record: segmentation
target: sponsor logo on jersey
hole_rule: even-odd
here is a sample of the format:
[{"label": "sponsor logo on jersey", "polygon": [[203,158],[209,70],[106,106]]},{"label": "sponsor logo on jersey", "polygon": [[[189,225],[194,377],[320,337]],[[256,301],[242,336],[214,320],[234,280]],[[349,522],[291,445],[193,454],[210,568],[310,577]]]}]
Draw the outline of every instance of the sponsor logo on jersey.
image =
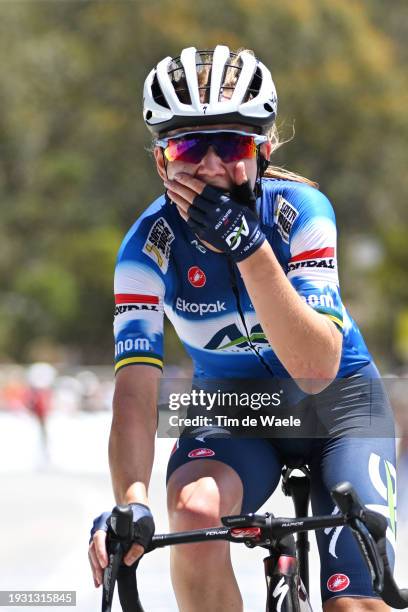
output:
[{"label": "sponsor logo on jersey", "polygon": [[189,452],[188,455],[189,458],[197,458],[210,457],[215,455],[215,453],[212,449],[206,448],[198,448]]},{"label": "sponsor logo on jersey", "polygon": [[115,358],[122,354],[126,352],[143,351],[150,351],[150,344],[148,339],[144,338],[129,338],[123,341],[118,341],[115,345]]},{"label": "sponsor logo on jersey", "polygon": [[163,217],[159,217],[154,224],[151,229],[142,250],[148,256],[157,264],[163,273],[167,273],[170,254],[171,244],[173,241],[175,236],[167,222]]},{"label": "sponsor logo on jersey", "polygon": [[300,296],[302,300],[312,307],[321,307],[329,309],[334,309],[335,308],[333,297],[329,294],[321,294],[319,295],[315,294],[311,294],[306,296]]},{"label": "sponsor logo on jersey", "polygon": [[289,260],[288,267],[289,272],[302,268],[324,268],[335,269],[334,247],[328,247],[304,252],[293,257]]},{"label": "sponsor logo on jersey", "polygon": [[303,268],[322,268],[335,269],[335,262],[333,258],[328,259],[308,260],[293,263],[289,263],[288,268],[289,272]]},{"label": "sponsor logo on jersey", "polygon": [[158,312],[158,306],[153,304],[131,304],[129,305],[120,305],[115,307],[114,313],[115,317],[122,314],[133,311],[154,311]]},{"label": "sponsor logo on jersey", "polygon": [[244,336],[237,326],[236,324],[230,324],[217,332],[203,348],[209,350],[227,350],[233,352],[251,351],[255,348],[259,349],[269,344],[259,323],[251,328],[249,336]]},{"label": "sponsor logo on jersey", "polygon": [[278,231],[284,242],[289,243],[289,235],[293,225],[299,214],[295,207],[282,197],[284,196],[279,195],[276,200],[275,205],[274,221],[277,227]]},{"label": "sponsor logo on jersey", "polygon": [[159,298],[155,296],[140,294],[115,294],[115,304],[116,304],[114,313],[115,317],[126,312],[137,311],[158,311]]},{"label": "sponsor logo on jersey", "polygon": [[224,302],[218,300],[214,303],[196,303],[188,302],[182,298],[178,297],[176,301],[176,309],[185,312],[193,313],[197,313],[201,316],[208,313],[215,313],[225,311],[227,310]]},{"label": "sponsor logo on jersey", "polygon": [[206,276],[203,270],[197,266],[191,266],[188,271],[188,279],[190,283],[193,287],[200,288],[204,286],[206,282]]},{"label": "sponsor logo on jersey", "polygon": [[231,250],[235,250],[240,245],[241,241],[241,236],[249,236],[249,228],[245,216],[242,216],[240,226],[234,229],[225,239]]},{"label": "sponsor logo on jersey", "polygon": [[331,576],[327,581],[327,587],[329,591],[333,592],[337,592],[345,590],[350,584],[350,580],[348,576],[340,573],[336,573]]}]

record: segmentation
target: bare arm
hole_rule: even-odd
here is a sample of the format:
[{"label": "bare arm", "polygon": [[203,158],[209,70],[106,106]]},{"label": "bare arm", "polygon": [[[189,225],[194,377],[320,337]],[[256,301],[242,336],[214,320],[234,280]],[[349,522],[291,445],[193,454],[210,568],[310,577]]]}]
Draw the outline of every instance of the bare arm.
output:
[{"label": "bare arm", "polygon": [[157,424],[157,407],[158,385],[161,374],[158,369],[147,365],[138,365],[124,368],[117,373],[116,383],[113,404],[113,416],[109,444],[109,458],[113,489],[117,503],[124,503],[137,502],[147,504],[147,494],[154,457],[154,443]]},{"label": "bare arm", "polygon": [[[305,304],[284,273],[270,245],[265,241],[256,251],[237,264],[264,332],[271,346],[292,378],[297,379],[299,385],[306,393],[318,393],[328,386],[337,374],[341,357],[342,335],[327,317],[315,311]],[[188,222],[189,218],[189,209],[197,195],[202,193],[206,186],[204,182],[181,172],[172,181],[166,180],[165,185],[171,198],[175,202],[182,217]],[[241,186],[247,179],[244,162],[240,161],[235,166],[234,183]],[[218,240],[217,245],[223,245],[222,240]],[[217,235],[212,237],[217,241]],[[211,229],[211,222],[207,229]]]},{"label": "bare arm", "polygon": [[324,389],[336,376],[340,362],[342,343],[342,335],[333,322],[308,306],[301,298],[286,277],[269,244],[265,241],[261,247],[249,257],[237,264],[261,324],[270,344],[280,360],[293,378],[300,379],[299,386],[307,393],[317,393]]},{"label": "bare arm", "polygon": [[[147,496],[154,456],[154,444],[157,419],[157,392],[159,380],[161,375],[158,369],[144,364],[121,369],[117,374],[113,404],[113,416],[109,441],[109,458],[112,483],[117,504],[125,504],[136,502],[148,505]],[[104,570],[109,563],[106,548],[106,531],[97,530],[90,545],[88,553],[96,588],[102,584]],[[132,565],[144,552],[142,546],[134,543],[123,560],[128,565]]]}]

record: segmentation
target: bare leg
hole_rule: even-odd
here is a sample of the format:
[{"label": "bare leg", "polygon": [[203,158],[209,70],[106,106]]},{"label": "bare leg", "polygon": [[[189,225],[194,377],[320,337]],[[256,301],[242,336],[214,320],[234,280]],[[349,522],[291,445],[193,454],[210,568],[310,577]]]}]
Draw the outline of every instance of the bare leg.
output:
[{"label": "bare leg", "polygon": [[[242,500],[242,483],[236,472],[229,466],[221,462],[205,459],[199,459],[179,467],[172,475],[168,484],[168,506],[171,531],[180,531],[219,526],[221,516],[240,512]],[[201,612],[206,609],[215,612],[243,612],[243,603],[233,571],[228,542],[215,542],[206,544],[200,543],[176,546],[171,548],[171,576],[180,612]]]}]

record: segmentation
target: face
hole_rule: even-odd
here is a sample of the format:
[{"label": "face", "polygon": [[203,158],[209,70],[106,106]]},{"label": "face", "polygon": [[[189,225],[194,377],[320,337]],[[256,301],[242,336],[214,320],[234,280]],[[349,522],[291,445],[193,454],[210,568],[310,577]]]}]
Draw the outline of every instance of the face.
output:
[{"label": "face", "polygon": [[[235,183],[235,171],[237,164],[243,162],[245,166],[246,175],[253,188],[255,184],[257,172],[257,165],[256,158],[248,158],[236,161],[226,163],[218,156],[214,148],[210,146],[204,156],[199,163],[195,164],[178,161],[164,161],[163,156],[163,150],[156,146],[154,152],[158,173],[163,180],[169,179],[173,180],[176,174],[182,172],[200,180],[209,185],[226,190],[231,189]],[[253,129],[247,126],[219,124],[218,125],[190,128],[186,128],[175,130],[166,135],[176,137],[178,133],[197,131],[205,129],[215,131],[224,129],[231,130],[235,129],[253,134]],[[261,154],[268,159],[271,151],[271,146],[269,141],[261,145]]]}]

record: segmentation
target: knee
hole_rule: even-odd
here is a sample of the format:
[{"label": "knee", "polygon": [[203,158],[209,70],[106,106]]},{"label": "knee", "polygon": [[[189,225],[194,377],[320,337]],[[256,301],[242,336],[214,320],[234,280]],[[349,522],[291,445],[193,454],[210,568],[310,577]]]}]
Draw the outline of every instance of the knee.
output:
[{"label": "knee", "polygon": [[[221,516],[239,512],[241,502],[232,491],[220,489],[215,478],[211,476],[203,476],[194,481],[182,486],[169,487],[168,508],[171,531],[185,531],[215,527],[221,524]],[[225,541],[212,541],[206,543],[202,542],[188,544],[174,548],[171,552],[173,570],[177,563],[183,563],[184,576],[188,573],[188,568],[194,568],[198,555],[202,566],[206,565],[209,570],[218,567],[220,563],[227,563],[229,556],[229,543]]]},{"label": "knee", "polygon": [[176,486],[169,489],[168,504],[169,517],[172,530],[176,531],[197,529],[219,525],[221,516],[231,513],[238,506],[236,496],[229,491],[220,489],[214,477],[210,476],[204,476],[194,481],[187,484]]},{"label": "knee", "polygon": [[220,525],[220,518],[225,515],[240,513],[243,495],[243,487],[241,479],[235,470],[223,463],[213,462],[202,459],[199,464],[186,464],[177,469],[170,478],[168,485],[168,508],[170,524],[173,531],[188,530],[196,529]]}]

